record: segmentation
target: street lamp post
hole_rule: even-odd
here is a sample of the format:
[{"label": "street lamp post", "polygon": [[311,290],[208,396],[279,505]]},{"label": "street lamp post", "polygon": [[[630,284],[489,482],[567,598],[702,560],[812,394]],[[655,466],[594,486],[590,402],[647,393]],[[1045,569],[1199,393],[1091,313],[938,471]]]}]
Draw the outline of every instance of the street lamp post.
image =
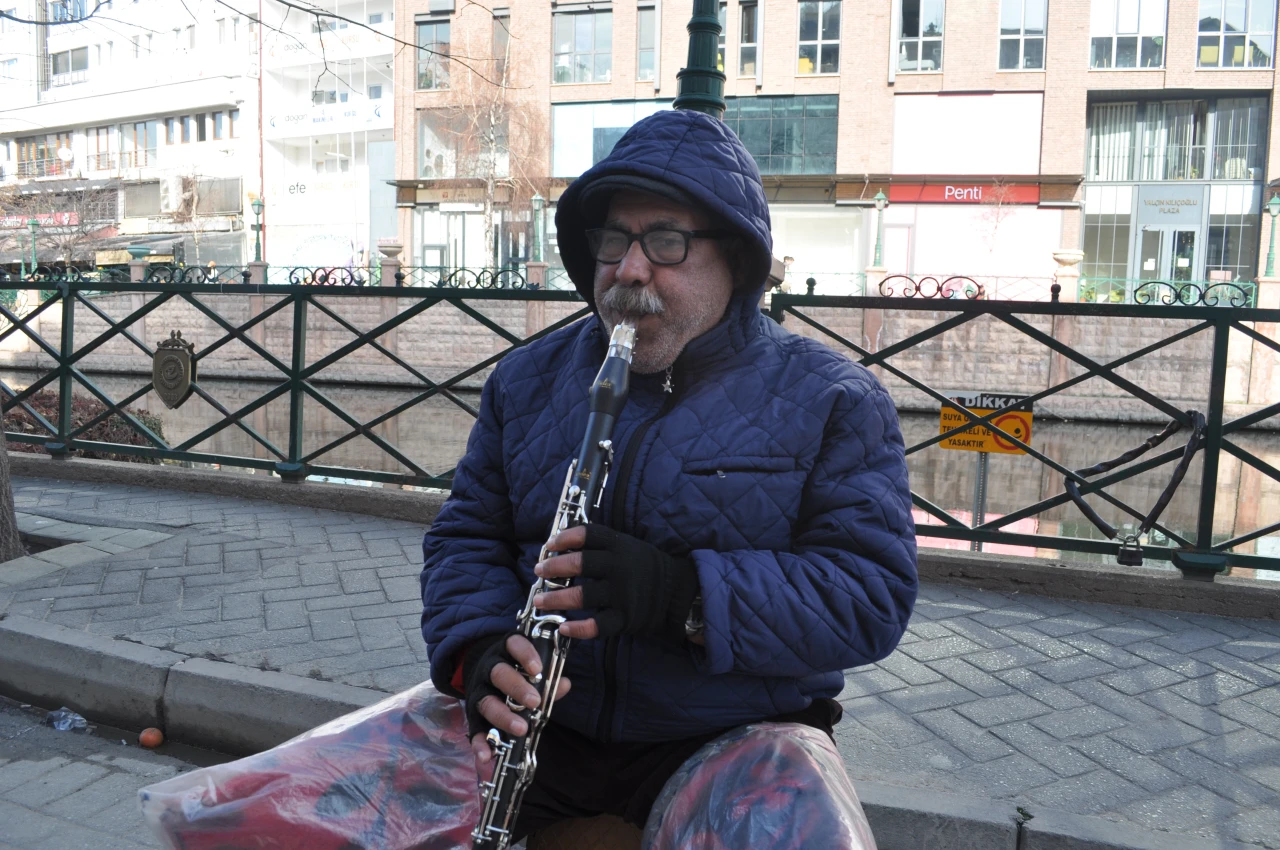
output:
[{"label": "street lamp post", "polygon": [[878,191],[873,200],[877,211],[877,232],[875,245],[873,266],[878,269],[882,266],[883,217],[883,212],[888,204],[888,199],[883,191]]},{"label": "street lamp post", "polygon": [[533,262],[543,262],[545,220],[544,215],[545,199],[536,191],[531,201],[533,213],[533,228],[531,253]]},{"label": "street lamp post", "polygon": [[34,276],[38,268],[37,257],[37,253],[36,234],[39,223],[34,217],[27,222],[31,235],[31,271]]},{"label": "street lamp post", "polygon": [[251,203],[251,207],[255,217],[255,222],[254,226],[255,234],[255,262],[261,262],[262,258],[261,245],[262,226],[260,220],[264,207],[264,201],[260,198],[255,198]]},{"label": "street lamp post", "polygon": [[19,280],[25,279],[26,275],[26,243],[20,230],[16,236],[19,248],[20,270]]},{"label": "street lamp post", "polygon": [[1280,216],[1280,194],[1273,193],[1272,197],[1266,206],[1271,218],[1271,227],[1269,248],[1267,254],[1265,272],[1264,276],[1269,278],[1274,275],[1276,224],[1277,216]]}]

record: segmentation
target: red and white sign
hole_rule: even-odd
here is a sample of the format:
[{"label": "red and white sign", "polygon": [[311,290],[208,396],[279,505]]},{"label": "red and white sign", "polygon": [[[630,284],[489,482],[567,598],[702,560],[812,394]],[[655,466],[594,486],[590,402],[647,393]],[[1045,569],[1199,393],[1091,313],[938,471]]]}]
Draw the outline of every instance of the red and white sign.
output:
[{"label": "red and white sign", "polygon": [[[69,212],[43,213],[33,216],[40,226],[74,226],[79,223],[77,211]],[[20,216],[7,216],[0,219],[0,228],[7,229],[14,229],[26,227],[30,218]]]},{"label": "red and white sign", "polygon": [[895,183],[889,186],[889,202],[895,203],[1026,204],[1038,204],[1040,200],[1040,186],[1036,184],[988,184],[954,183],[901,184]]}]

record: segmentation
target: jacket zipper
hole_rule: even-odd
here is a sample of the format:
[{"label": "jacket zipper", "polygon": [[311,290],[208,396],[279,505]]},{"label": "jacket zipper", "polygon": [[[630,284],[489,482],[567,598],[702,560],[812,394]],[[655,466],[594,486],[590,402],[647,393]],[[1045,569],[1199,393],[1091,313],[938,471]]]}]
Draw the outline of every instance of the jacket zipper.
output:
[{"label": "jacket zipper", "polygon": [[[672,381],[672,369],[668,368],[663,388],[665,395],[663,404],[658,413],[646,421],[636,430],[628,444],[614,480],[615,489],[611,506],[611,519],[616,530],[623,531],[619,526],[625,511],[625,495],[636,456],[650,427],[669,412],[674,406],[676,398]],[[604,662],[605,695],[596,731],[596,739],[602,743],[612,740],[611,729],[615,707],[617,686],[616,675],[619,637],[611,637],[606,640]]]}]

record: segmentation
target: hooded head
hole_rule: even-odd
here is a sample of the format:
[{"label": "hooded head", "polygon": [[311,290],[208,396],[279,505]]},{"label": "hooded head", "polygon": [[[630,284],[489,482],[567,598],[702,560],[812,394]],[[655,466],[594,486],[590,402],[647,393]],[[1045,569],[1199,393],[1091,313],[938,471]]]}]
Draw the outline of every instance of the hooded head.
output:
[{"label": "hooded head", "polygon": [[559,199],[555,218],[560,254],[566,269],[582,297],[594,307],[595,260],[588,247],[586,230],[602,225],[618,192],[642,193],[698,211],[712,229],[729,231],[738,241],[731,255],[735,281],[734,297],[759,301],[770,268],[772,249],[769,212],[756,163],[738,138],[723,122],[692,110],[662,110],[633,125],[609,154],[570,185]]}]

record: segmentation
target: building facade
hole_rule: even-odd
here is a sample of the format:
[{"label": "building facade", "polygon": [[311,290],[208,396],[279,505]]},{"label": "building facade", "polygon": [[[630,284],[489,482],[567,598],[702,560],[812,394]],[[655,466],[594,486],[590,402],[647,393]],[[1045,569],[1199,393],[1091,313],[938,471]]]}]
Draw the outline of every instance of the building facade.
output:
[{"label": "building facade", "polygon": [[[760,165],[769,195],[777,257],[786,261],[793,287],[812,276],[820,294],[855,292],[879,245],[888,272],[988,279],[994,297],[1043,297],[1060,258],[1082,250],[1088,298],[1123,296],[1134,280],[1249,281],[1260,271],[1263,189],[1276,175],[1274,74],[1275,1],[1235,0],[1009,0],[969,3],[941,0],[732,0],[721,4],[727,118]],[[531,244],[530,211],[500,193],[518,158],[463,156],[464,140],[477,124],[449,124],[449,110],[465,112],[479,73],[490,79],[500,56],[520,70],[508,94],[521,102],[521,131],[532,144],[519,152],[527,181],[553,204],[564,185],[602,157],[636,119],[670,106],[687,53],[690,3],[667,0],[525,1],[491,9],[449,0],[398,0],[397,36],[419,47],[417,59],[396,67],[403,99],[397,105],[399,235],[416,264],[488,265],[521,259],[520,238]],[[497,163],[498,211],[485,212],[481,182]],[[881,221],[873,206],[878,191],[889,199]],[[556,264],[552,231],[547,259]]]},{"label": "building facade", "polygon": [[213,3],[107,2],[97,5],[86,0],[6,0],[3,11],[36,24],[5,20],[0,25],[0,183],[6,193],[6,212],[0,230],[0,261],[15,264],[29,255],[30,245],[21,243],[29,216],[36,220],[38,258],[41,263],[67,263],[82,267],[127,262],[126,245],[147,245],[156,257],[194,264],[239,264],[246,258],[246,194],[257,189],[257,24],[250,18]]}]

